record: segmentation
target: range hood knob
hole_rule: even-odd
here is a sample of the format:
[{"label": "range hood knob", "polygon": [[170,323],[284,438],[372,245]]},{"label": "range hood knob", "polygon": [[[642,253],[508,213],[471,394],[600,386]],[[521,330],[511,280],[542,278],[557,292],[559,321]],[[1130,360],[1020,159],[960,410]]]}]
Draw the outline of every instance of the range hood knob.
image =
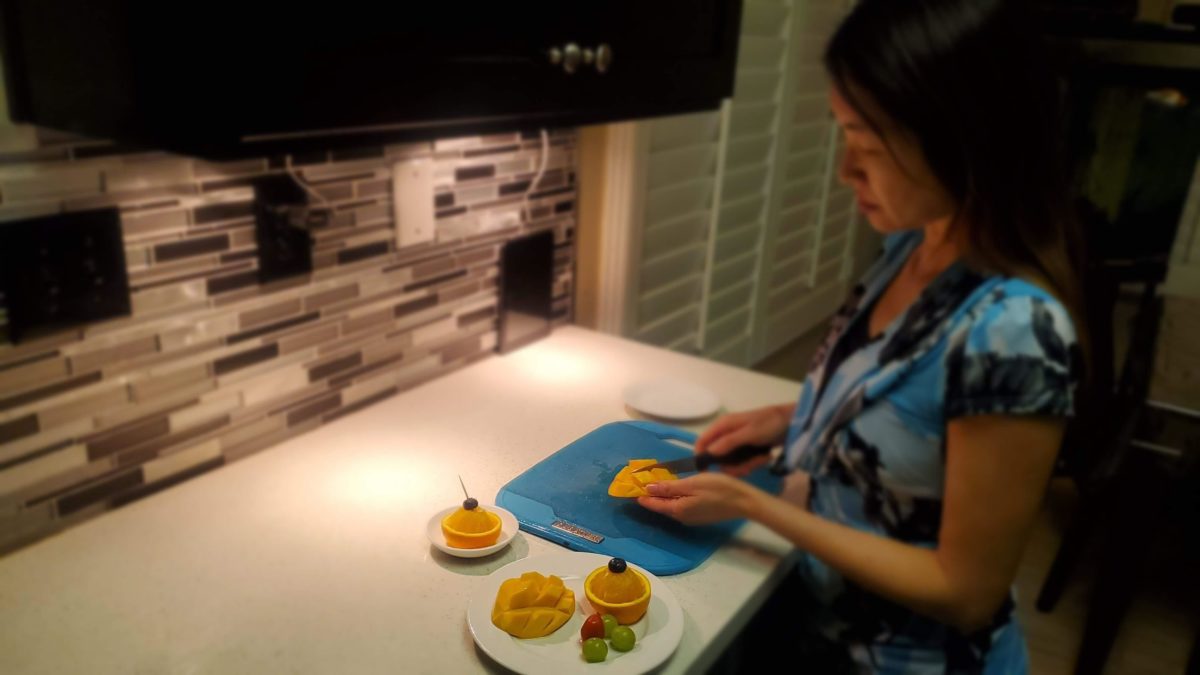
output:
[{"label": "range hood knob", "polygon": [[572,42],[567,44],[564,49],[563,69],[566,73],[571,74],[576,72],[582,58],[582,52],[580,48],[577,44]]},{"label": "range hood knob", "polygon": [[595,56],[595,65],[597,72],[602,74],[607,72],[611,66],[613,58],[613,51],[610,45],[606,43],[602,43],[597,48]]},{"label": "range hood knob", "polygon": [[595,60],[595,51],[591,48],[586,47],[582,49],[582,60],[583,64],[588,65],[592,65]]},{"label": "range hood knob", "polygon": [[550,63],[556,66],[561,64],[563,60],[563,53],[561,49],[557,47],[551,47],[548,52],[548,58]]}]

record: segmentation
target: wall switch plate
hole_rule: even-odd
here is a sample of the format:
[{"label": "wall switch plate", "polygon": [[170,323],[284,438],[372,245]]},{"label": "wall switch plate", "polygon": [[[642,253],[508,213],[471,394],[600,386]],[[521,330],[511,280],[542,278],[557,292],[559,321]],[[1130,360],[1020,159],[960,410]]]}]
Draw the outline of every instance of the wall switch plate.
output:
[{"label": "wall switch plate", "polygon": [[257,180],[254,185],[255,195],[255,233],[258,250],[259,282],[265,284],[277,280],[310,273],[312,269],[312,230],[325,226],[329,219],[329,211],[310,208],[308,193],[289,175],[271,175]]},{"label": "wall switch plate", "polygon": [[435,237],[434,186],[434,162],[427,159],[418,159],[398,163],[393,166],[393,202],[397,248],[433,241]]},{"label": "wall switch plate", "polygon": [[128,280],[119,212],[115,207],[47,216],[0,224],[0,284],[7,306],[10,338],[15,344],[25,338],[85,323],[130,315],[131,309]]}]

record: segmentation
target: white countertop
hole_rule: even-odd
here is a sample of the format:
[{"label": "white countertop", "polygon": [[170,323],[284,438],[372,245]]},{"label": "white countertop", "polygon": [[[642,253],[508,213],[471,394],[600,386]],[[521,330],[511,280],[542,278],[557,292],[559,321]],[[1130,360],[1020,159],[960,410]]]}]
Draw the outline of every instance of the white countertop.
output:
[{"label": "white countertop", "polygon": [[[490,358],[255,455],[0,558],[0,673],[466,673],[497,669],[475,648],[464,617],[470,590],[480,577],[520,557],[564,549],[523,532],[498,555],[478,560],[453,559],[431,548],[423,530],[431,514],[460,500],[457,474],[488,503],[501,486],[541,459],[604,423],[628,418],[620,397],[625,385],[651,376],[677,376],[715,389],[730,411],[788,401],[798,395],[798,384],[575,328],[562,328],[548,338],[509,355]],[[696,570],[665,579],[686,615],[684,636],[665,673],[702,671],[715,659],[781,578],[789,545],[757,525],[749,525]]]}]

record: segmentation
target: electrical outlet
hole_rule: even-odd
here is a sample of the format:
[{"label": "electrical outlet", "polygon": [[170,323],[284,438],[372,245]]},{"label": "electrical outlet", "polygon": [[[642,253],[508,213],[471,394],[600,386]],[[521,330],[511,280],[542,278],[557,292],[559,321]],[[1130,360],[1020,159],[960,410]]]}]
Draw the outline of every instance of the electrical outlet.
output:
[{"label": "electrical outlet", "polygon": [[258,250],[259,282],[264,283],[308,273],[312,270],[312,231],[328,224],[329,212],[309,207],[308,194],[290,175],[265,176],[255,182],[255,233]]},{"label": "electrical outlet", "polygon": [[434,162],[427,159],[421,159],[402,162],[393,165],[393,202],[397,249],[434,240],[435,236],[434,191]]},{"label": "electrical outlet", "polygon": [[76,325],[129,315],[131,311],[128,281],[119,212],[116,208],[102,209],[54,215],[0,224],[0,285],[6,298],[10,337],[14,343],[28,337]]}]

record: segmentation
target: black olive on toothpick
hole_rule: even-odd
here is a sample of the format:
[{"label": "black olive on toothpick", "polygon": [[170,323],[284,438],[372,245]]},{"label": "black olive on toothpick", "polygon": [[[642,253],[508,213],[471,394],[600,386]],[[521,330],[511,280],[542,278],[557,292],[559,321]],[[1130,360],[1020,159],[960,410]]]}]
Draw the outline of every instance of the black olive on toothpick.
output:
[{"label": "black olive on toothpick", "polygon": [[478,507],[478,501],[474,498],[470,497],[467,491],[460,475],[459,478],[464,494],[465,498],[462,504],[462,508],[468,511],[472,511]]}]

